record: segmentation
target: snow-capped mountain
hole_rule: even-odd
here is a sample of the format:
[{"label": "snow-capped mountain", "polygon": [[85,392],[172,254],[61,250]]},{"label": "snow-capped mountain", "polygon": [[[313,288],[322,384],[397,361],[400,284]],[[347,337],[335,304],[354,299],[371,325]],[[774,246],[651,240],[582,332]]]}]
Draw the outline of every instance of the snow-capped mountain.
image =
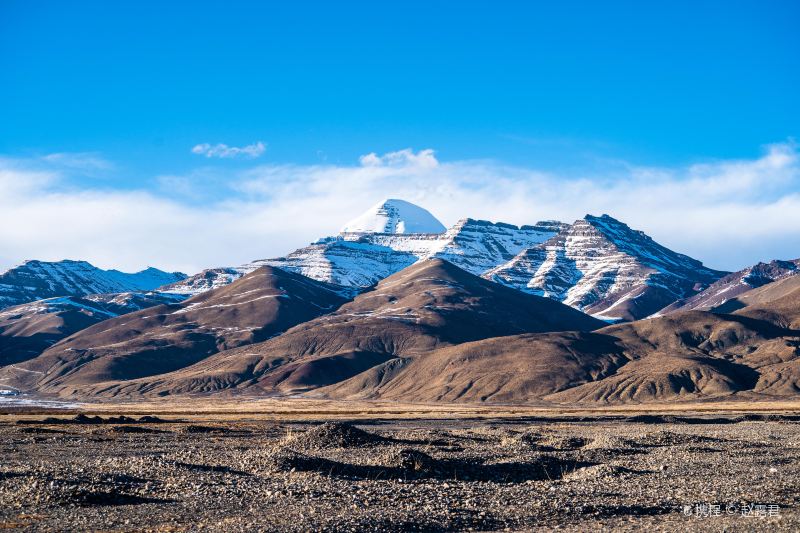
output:
[{"label": "snow-capped mountain", "polygon": [[393,234],[389,233],[347,233],[323,239],[309,246],[298,250],[283,258],[255,262],[254,265],[267,264],[323,281],[349,286],[366,287],[421,260],[432,258],[442,258],[473,274],[479,274],[514,257],[519,251],[544,241],[556,234],[560,227],[558,223],[543,222],[536,225],[519,227],[508,224],[468,219],[464,219],[442,234],[422,233]]},{"label": "snow-capped mountain", "polygon": [[[663,247],[644,234],[608,216],[588,216],[570,225],[555,221],[544,221],[528,227],[466,218],[443,232],[437,230],[444,227],[426,210],[399,200],[384,200],[347,224],[338,235],[322,238],[283,257],[260,260],[237,267],[208,270],[162,289],[169,293],[194,294],[226,284],[262,266],[273,266],[321,281],[357,288],[367,287],[419,261],[432,258],[444,259],[469,272],[523,291],[552,298],[607,320],[629,320],[648,316],[678,300],[695,295],[725,274],[705,267],[698,261]],[[419,228],[438,231],[409,232]]]},{"label": "snow-capped mountain", "polygon": [[177,272],[169,273],[151,267],[138,273],[124,273],[117,270],[102,270],[87,262],[67,260],[52,262],[29,260],[0,274],[0,308],[52,297],[73,296],[82,296],[90,294],[120,293],[134,291],[150,291],[160,286],[186,278],[185,274]]},{"label": "snow-capped mountain", "polygon": [[533,225],[517,226],[500,222],[496,223],[468,218],[460,221],[445,234],[444,245],[432,257],[444,259],[474,274],[480,274],[512,258],[521,251],[534,245],[544,242],[562,230],[565,225],[556,221],[541,221]]},{"label": "snow-capped mountain", "polygon": [[675,301],[698,293],[725,274],[705,267],[698,261],[665,248],[640,231],[633,230],[623,223],[607,215],[599,217],[588,215],[564,229],[552,239],[523,251],[507,263],[492,269],[483,275],[487,278],[527,292],[550,297],[606,320],[628,320],[646,317]]},{"label": "snow-capped mountain", "polygon": [[[139,292],[129,292],[105,294],[92,294],[79,298],[74,297],[62,299],[52,299],[53,304],[60,300],[65,302],[68,300],[74,302],[81,300],[92,302],[96,307],[116,316],[163,304],[169,304],[178,303],[186,299],[186,296],[178,294],[171,294],[160,291],[141,291]],[[43,302],[49,302],[52,300],[46,300]]]},{"label": "snow-capped mountain", "polygon": [[[464,218],[448,230],[426,210],[399,200],[386,200],[377,204],[345,226],[339,235],[322,238],[283,257],[259,260],[237,267],[210,269],[161,289],[166,292],[194,294],[228,283],[262,266],[274,266],[290,272],[298,273],[317,280],[350,287],[367,287],[421,260],[432,258],[442,258],[476,275],[510,260],[520,251],[545,241],[558,233],[566,225],[552,220],[519,227],[509,224]],[[367,231],[376,227],[391,230],[383,232]],[[426,232],[410,232],[411,228],[431,230]]]},{"label": "snow-capped mountain", "polygon": [[419,233],[443,233],[446,228],[427,210],[408,202],[396,199],[387,199],[376,204],[359,216],[349,222],[341,229],[339,233],[381,233],[396,234]]},{"label": "snow-capped mountain", "polygon": [[691,297],[677,301],[658,312],[657,315],[663,315],[673,312],[691,310],[716,310],[738,296],[752,289],[757,288],[787,277],[800,274],[800,258],[790,261],[774,260],[768,263],[762,262],[742,270],[727,275],[710,285],[707,289]]},{"label": "snow-capped mountain", "polygon": [[267,265],[303,275],[319,281],[354,287],[366,287],[416,262],[418,257],[408,252],[395,250],[389,247],[373,243],[367,235],[356,241],[346,240],[340,237],[330,238],[295,251],[282,258],[257,261],[253,265]]}]

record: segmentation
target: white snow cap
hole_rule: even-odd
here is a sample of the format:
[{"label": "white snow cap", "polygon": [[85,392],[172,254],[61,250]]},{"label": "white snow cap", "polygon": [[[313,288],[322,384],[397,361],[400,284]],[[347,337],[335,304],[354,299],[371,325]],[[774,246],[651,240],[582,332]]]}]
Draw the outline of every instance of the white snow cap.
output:
[{"label": "white snow cap", "polygon": [[419,233],[443,233],[447,228],[428,211],[414,204],[398,199],[388,199],[378,203],[359,216],[349,222],[341,229],[341,233],[389,233],[396,234]]}]

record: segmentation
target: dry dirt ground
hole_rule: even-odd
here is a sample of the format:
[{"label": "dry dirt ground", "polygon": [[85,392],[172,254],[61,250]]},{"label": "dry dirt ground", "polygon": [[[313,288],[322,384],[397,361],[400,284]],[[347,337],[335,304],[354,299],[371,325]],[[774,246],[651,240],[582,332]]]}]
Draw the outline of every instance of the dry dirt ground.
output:
[{"label": "dry dirt ground", "polygon": [[10,412],[0,416],[0,529],[42,531],[450,531],[608,530],[689,531],[800,531],[800,416],[786,410],[746,414],[729,409],[655,414],[630,412],[576,413],[465,409],[449,413],[442,406],[416,412],[378,408],[316,410],[301,402],[283,410],[197,412],[152,406],[94,408],[89,416],[74,413]]}]

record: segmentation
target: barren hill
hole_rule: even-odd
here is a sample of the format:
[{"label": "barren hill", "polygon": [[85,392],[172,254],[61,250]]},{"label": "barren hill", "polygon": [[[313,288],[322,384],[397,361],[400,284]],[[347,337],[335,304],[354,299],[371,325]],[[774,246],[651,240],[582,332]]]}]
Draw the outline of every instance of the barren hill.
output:
[{"label": "barren hill", "polygon": [[570,404],[587,403],[631,403],[688,399],[729,397],[736,394],[785,396],[800,393],[800,332],[784,317],[795,316],[800,300],[792,293],[770,301],[774,308],[763,303],[728,315],[697,311],[675,313],[662,317],[606,327],[590,333],[569,332],[521,335],[488,339],[435,350],[417,358],[395,358],[341,383],[317,390],[317,394],[333,398],[399,400],[422,402],[489,402],[512,403],[551,402]]},{"label": "barren hill", "polygon": [[17,368],[3,370],[2,378],[15,377],[38,391],[90,397],[130,397],[216,393],[251,395],[303,394],[334,399],[374,399],[413,402],[456,402],[580,404],[627,404],[660,401],[779,398],[800,394],[800,276],[789,276],[729,299],[730,312],[686,311],[610,326],[550,298],[532,295],[483,279],[441,259],[428,259],[392,275],[346,304],[337,288],[276,269],[262,269],[230,285],[194,297],[179,305],[163,306],[106,321],[62,341],[36,359],[20,365],[24,379]]},{"label": "barren hill", "polygon": [[414,265],[381,281],[372,291],[361,294],[335,312],[300,325],[275,338],[265,342],[219,353],[191,367],[152,379],[117,386],[109,390],[153,394],[196,392],[236,388],[268,392],[306,390],[344,380],[397,357],[415,357],[439,347],[486,338],[520,333],[595,329],[603,323],[569,307],[549,299],[526,294],[479,278],[443,260],[431,259]]},{"label": "barren hill", "polygon": [[340,288],[274,268],[263,267],[229,285],[201,294],[177,304],[164,305],[110,319],[85,329],[55,345],[40,356],[20,366],[23,370],[5,370],[24,384],[48,391],[80,391],[82,386],[109,380],[126,380],[168,372],[188,366],[216,352],[245,344],[262,341],[293,326],[334,310],[347,300]]},{"label": "barren hill", "polygon": [[57,342],[79,331],[99,322],[124,314],[166,303],[182,301],[183,296],[153,292],[129,292],[114,294],[96,294],[83,297],[63,297],[40,300],[0,310],[0,366],[20,362],[35,357]]}]

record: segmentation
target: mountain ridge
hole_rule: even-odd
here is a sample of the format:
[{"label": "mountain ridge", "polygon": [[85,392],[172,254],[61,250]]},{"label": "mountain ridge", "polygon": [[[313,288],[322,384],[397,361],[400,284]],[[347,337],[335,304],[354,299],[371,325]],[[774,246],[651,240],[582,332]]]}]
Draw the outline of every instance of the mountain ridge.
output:
[{"label": "mountain ridge", "polygon": [[761,262],[741,270],[729,274],[719,279],[703,291],[689,298],[676,301],[658,312],[661,315],[682,310],[714,310],[718,308],[723,308],[726,303],[751,290],[799,273],[800,269],[800,259],[793,260],[775,260],[765,263]]},{"label": "mountain ridge", "polygon": [[125,273],[115,269],[103,270],[85,261],[65,260],[54,262],[28,260],[0,274],[0,309],[45,298],[73,296],[78,297],[93,294],[121,293],[135,291],[152,291],[163,285],[185,279],[187,275],[179,272],[168,273],[152,267],[135,273]]},{"label": "mountain ridge", "polygon": [[[442,259],[427,259],[390,276],[338,308],[294,326],[267,340],[249,339],[245,344],[185,362],[178,369],[152,368],[142,377],[140,365],[120,366],[114,362],[127,357],[116,349],[99,359],[68,340],[57,349],[15,367],[0,368],[0,381],[21,389],[72,398],[129,399],[194,394],[216,394],[242,396],[297,395],[335,400],[572,405],[619,405],[669,401],[783,398],[800,395],[800,276],[789,276],[737,296],[735,309],[726,312],[690,310],[609,326],[555,300],[529,294],[480,278]],[[248,300],[257,295],[241,284],[248,278],[204,294],[168,310],[193,309],[222,291],[240,292]],[[131,321],[137,313],[115,319],[121,333],[132,338],[149,335]],[[89,338],[88,346],[108,344],[108,340]],[[160,336],[162,322],[158,317],[153,332]],[[113,319],[87,329],[107,328]],[[146,315],[166,316],[156,308]],[[224,325],[214,319],[208,325]]]},{"label": "mountain ridge", "polygon": [[[657,312],[676,301],[693,297],[728,273],[707,268],[699,261],[664,247],[643,233],[605,214],[600,216],[588,215],[570,224],[549,220],[522,226],[470,218],[462,219],[442,233],[346,232],[323,238],[279,258],[257,260],[239,267],[208,270],[170,286],[166,291],[191,294],[228,282],[262,265],[274,266],[322,281],[363,289],[417,262],[432,258],[444,259],[472,273],[525,292],[554,298],[609,322],[639,319]],[[368,219],[384,202],[361,216]]]},{"label": "mountain ridge", "polygon": [[378,204],[339,234],[322,238],[281,258],[252,261],[242,266],[208,269],[188,278],[151,269],[136,274],[102,271],[83,261],[27,262],[9,278],[34,291],[76,291],[123,283],[153,284],[168,279],[156,292],[52,297],[0,311],[0,383],[26,391],[67,397],[132,398],[179,394],[307,395],[330,398],[438,402],[612,404],[694,399],[784,397],[800,393],[800,260],[760,263],[731,274],[713,270],[688,256],[673,251],[609,215],[588,215],[569,224],[549,220],[524,226],[467,218],[438,233],[439,227],[413,225],[414,210],[390,200]]},{"label": "mountain ridge", "polygon": [[727,273],[704,267],[699,261],[665,248],[641,231],[635,230],[608,215],[597,217],[589,215],[564,228],[551,239],[521,252],[511,260],[486,272],[483,277],[527,292],[551,297],[601,318],[613,321],[638,319],[651,315],[680,298],[695,294]]}]

